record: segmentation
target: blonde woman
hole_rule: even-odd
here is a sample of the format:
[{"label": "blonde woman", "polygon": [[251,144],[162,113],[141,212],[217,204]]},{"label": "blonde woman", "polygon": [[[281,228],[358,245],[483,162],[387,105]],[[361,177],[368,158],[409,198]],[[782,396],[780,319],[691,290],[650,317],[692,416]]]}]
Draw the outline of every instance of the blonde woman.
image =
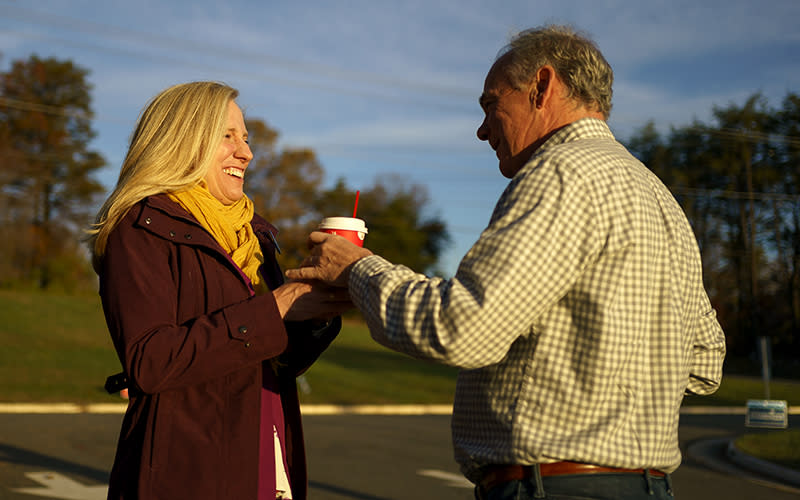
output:
[{"label": "blonde woman", "polygon": [[99,211],[89,239],[107,325],[129,384],[129,406],[123,422],[109,485],[109,499],[306,499],[307,483],[302,431],[295,381],[337,335],[341,324],[338,314],[351,306],[347,294],[304,282],[285,283],[275,258],[277,230],[254,212],[251,200],[243,193],[243,182],[252,154],[236,89],[216,82],[193,82],[170,87],[156,96],[143,111],[133,133],[116,188]]}]

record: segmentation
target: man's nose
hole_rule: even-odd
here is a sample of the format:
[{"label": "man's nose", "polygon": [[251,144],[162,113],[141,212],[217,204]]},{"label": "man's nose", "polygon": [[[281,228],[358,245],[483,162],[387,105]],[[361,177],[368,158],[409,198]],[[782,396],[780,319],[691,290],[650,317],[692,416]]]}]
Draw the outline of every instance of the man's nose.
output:
[{"label": "man's nose", "polygon": [[478,127],[477,132],[477,136],[479,140],[486,141],[489,139],[489,130],[486,121],[485,117],[484,119],[480,126]]}]

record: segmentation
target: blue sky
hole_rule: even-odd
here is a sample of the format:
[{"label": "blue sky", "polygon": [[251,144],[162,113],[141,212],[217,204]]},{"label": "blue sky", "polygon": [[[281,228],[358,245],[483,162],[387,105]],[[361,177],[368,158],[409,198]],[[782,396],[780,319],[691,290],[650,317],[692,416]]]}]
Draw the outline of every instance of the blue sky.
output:
[{"label": "blue sky", "polygon": [[176,83],[204,79],[223,81],[241,90],[240,103],[249,117],[260,118],[279,131],[282,146],[312,148],[317,152],[329,183],[343,177],[351,189],[368,188],[378,176],[396,175],[428,189],[430,212],[446,221],[454,240],[439,266],[449,275],[485,226],[495,202],[508,181],[498,173],[495,153],[474,134],[483,117],[477,102],[487,70],[511,33],[549,22],[571,24],[594,38],[615,71],[614,104],[609,124],[622,141],[651,119],[662,132],[698,120],[710,122],[712,106],[741,105],[753,92],[762,92],[770,104],[777,107],[788,92],[800,92],[800,0],[660,1],[622,0],[496,1],[460,0],[248,1],[124,1],[40,0],[36,2],[0,0],[0,67],[5,71],[11,61],[31,56],[66,58],[89,70],[98,135],[92,146],[110,162],[100,179],[110,188],[124,155],[128,136],[144,103],[163,88]]}]

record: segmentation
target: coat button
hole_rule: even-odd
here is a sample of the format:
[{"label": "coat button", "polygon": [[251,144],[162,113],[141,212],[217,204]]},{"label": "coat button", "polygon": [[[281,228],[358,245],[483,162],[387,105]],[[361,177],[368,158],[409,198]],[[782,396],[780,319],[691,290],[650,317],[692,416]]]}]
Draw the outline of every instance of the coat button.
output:
[{"label": "coat button", "polygon": [[189,240],[192,239],[192,235],[189,233],[187,233],[184,235],[185,239]]},{"label": "coat button", "polygon": [[250,347],[250,343],[248,342],[247,341],[244,345],[245,348]]},{"label": "coat button", "polygon": [[170,237],[174,237],[175,236],[175,232],[174,231],[170,231],[169,233]]},{"label": "coat button", "polygon": [[150,223],[151,225],[151,219],[152,218],[148,217],[145,219],[145,223],[149,225]]},{"label": "coat button", "polygon": [[240,326],[238,329],[239,333],[243,335],[247,334],[247,332],[248,330],[246,326]]}]

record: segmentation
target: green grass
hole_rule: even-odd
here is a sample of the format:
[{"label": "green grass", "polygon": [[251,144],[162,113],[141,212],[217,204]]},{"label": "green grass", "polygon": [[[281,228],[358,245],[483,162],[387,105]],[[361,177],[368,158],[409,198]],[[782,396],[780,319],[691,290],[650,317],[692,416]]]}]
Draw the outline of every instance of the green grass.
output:
[{"label": "green grass", "polygon": [[108,400],[102,389],[106,376],[119,370],[119,364],[106,329],[98,298],[90,296],[71,296],[0,290],[0,402],[95,402]]},{"label": "green grass", "polygon": [[[69,295],[0,289],[0,402],[69,402],[82,403],[115,401],[101,389],[106,376],[119,371],[120,367],[107,332],[99,299],[96,295]],[[406,403],[451,404],[455,387],[456,369],[412,359],[384,348],[373,341],[362,321],[349,319],[336,341],[306,373],[304,378],[311,392],[304,392],[301,384],[301,402],[311,404],[399,404]],[[764,387],[760,379],[725,374],[720,388],[714,395],[705,397],[689,396],[683,402],[688,405],[743,406],[747,399],[764,399]],[[791,407],[800,405],[800,381],[773,381],[770,386],[770,399],[785,399]]]},{"label": "green grass", "polygon": [[754,433],[748,433],[738,438],[735,443],[737,448],[743,452],[777,464],[800,471],[800,430],[794,429],[774,429],[769,431]]},{"label": "green grass", "polygon": [[[763,381],[757,378],[725,374],[719,388],[712,396],[688,396],[684,398],[684,405],[693,406],[745,406],[747,399],[765,399],[765,389]],[[771,380],[769,385],[770,399],[775,400],[786,400],[790,406],[800,406],[800,381],[794,380]]]},{"label": "green grass", "polygon": [[407,403],[452,404],[455,387],[456,369],[436,364],[412,359],[380,346],[371,339],[368,329],[361,322],[347,321],[341,334],[313,366],[306,372],[305,377],[311,389],[309,393],[300,393],[302,403],[373,404],[402,404]]},{"label": "green grass", "polygon": [[[0,402],[66,402],[83,403],[119,401],[118,397],[106,394],[102,387],[107,376],[121,369],[107,331],[99,299],[95,296],[72,296],[37,292],[0,290]],[[301,402],[311,404],[354,404],[451,403],[455,386],[455,369],[415,360],[391,351],[372,341],[366,328],[361,321],[348,321],[336,341],[306,373],[304,379],[311,392],[300,391]]]}]

